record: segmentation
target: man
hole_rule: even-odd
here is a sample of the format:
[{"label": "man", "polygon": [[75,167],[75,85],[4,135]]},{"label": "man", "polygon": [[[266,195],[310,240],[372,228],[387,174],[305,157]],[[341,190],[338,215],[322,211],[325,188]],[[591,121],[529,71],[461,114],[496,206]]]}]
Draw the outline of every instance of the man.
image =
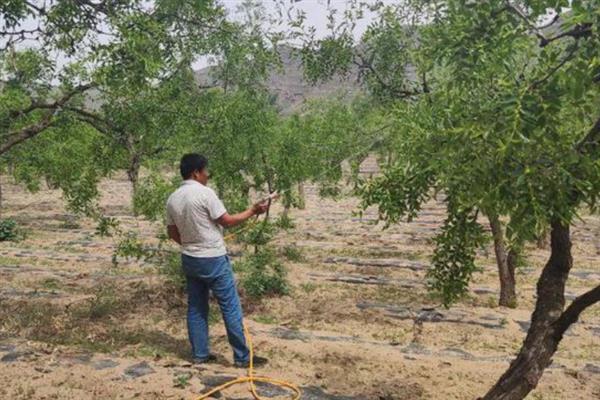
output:
[{"label": "man", "polygon": [[[206,186],[209,178],[206,158],[198,154],[186,154],[181,158],[180,171],[184,182],[167,200],[167,224],[168,236],[182,247],[182,266],[187,282],[188,302],[187,325],[194,363],[199,364],[213,361],[217,358],[209,352],[208,324],[209,302],[209,289],[213,293],[219,304],[226,328],[229,342],[232,347],[235,366],[244,368],[249,366],[249,353],[243,328],[243,316],[231,266],[223,238],[222,229],[240,224],[253,216],[265,213],[269,205],[265,202],[255,204],[245,211],[232,215],[228,214],[222,202],[211,188]],[[253,365],[260,365],[268,362],[265,358],[254,356]]]}]

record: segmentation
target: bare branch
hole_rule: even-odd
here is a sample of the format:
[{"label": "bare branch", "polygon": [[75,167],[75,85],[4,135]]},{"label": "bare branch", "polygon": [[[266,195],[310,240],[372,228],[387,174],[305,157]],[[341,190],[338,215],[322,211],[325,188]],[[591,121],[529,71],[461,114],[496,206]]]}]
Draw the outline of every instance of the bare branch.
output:
[{"label": "bare branch", "polygon": [[552,19],[551,21],[544,25],[539,26],[535,27],[539,30],[547,29],[548,28],[556,23],[560,18],[560,14],[558,13],[556,13]]},{"label": "bare branch", "polygon": [[540,47],[544,47],[555,41],[565,37],[571,37],[577,40],[577,39],[588,36],[592,33],[592,23],[583,23],[575,25],[573,29],[560,33],[555,36],[548,38],[540,31],[554,24],[560,18],[558,13],[556,14],[551,22],[542,26],[538,26],[533,22],[529,18],[518,6],[512,4],[507,0],[506,2],[506,6],[503,10],[511,11],[519,17],[540,40]]},{"label": "bare branch", "polygon": [[600,285],[579,296],[571,303],[554,323],[554,334],[556,338],[561,338],[566,330],[574,323],[577,321],[581,313],[587,308],[600,301]]},{"label": "bare branch", "polygon": [[368,69],[375,78],[382,88],[390,92],[395,96],[399,98],[403,98],[415,96],[422,94],[422,92],[418,91],[411,91],[398,89],[387,83],[377,72],[370,62],[365,59],[361,54],[357,56],[360,60],[360,62],[354,60],[353,63],[361,69]]},{"label": "bare branch", "polygon": [[29,1],[25,1],[24,3],[30,8],[34,10],[40,14],[41,15],[47,14],[46,13],[46,11],[44,7],[40,7],[36,5]]}]

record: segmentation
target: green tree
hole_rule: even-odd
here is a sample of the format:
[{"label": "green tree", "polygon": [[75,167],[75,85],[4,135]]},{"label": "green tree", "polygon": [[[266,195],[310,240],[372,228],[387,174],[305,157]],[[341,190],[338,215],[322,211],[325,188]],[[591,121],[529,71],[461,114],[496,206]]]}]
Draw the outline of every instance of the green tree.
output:
[{"label": "green tree", "polygon": [[[347,14],[350,20],[345,20],[337,26],[333,24],[332,34],[328,38],[317,40],[312,36],[305,42],[302,52],[307,75],[313,81],[331,78],[335,73],[354,74],[374,100],[393,109],[394,104],[400,102],[414,102],[420,97],[427,97],[429,102],[433,101],[428,95],[432,88],[432,82],[438,78],[440,71],[431,68],[432,59],[422,52],[420,44],[424,21],[429,17],[426,6],[413,2],[407,7],[405,2],[384,6],[378,3],[371,8],[380,12],[360,39],[356,42],[350,28],[354,26],[353,19],[361,15],[362,7],[358,6]],[[479,209],[478,214],[483,213],[488,217],[492,231],[501,287],[499,302],[502,306],[516,306],[516,295],[514,273],[517,262],[520,258],[520,240],[507,240],[503,223],[497,213],[491,206],[486,209]],[[394,160],[406,160],[411,157],[392,149],[402,148],[400,143],[395,143],[393,134],[377,149],[386,165],[390,165]],[[435,182],[436,191],[443,191],[445,181],[438,178]],[[460,287],[465,289],[470,275],[462,280]],[[468,261],[471,271],[477,270],[472,261]],[[444,286],[437,282],[436,287],[441,290]],[[403,140],[401,135],[395,135],[399,140]],[[444,251],[440,245],[438,252]],[[411,218],[417,214],[411,213]],[[440,267],[444,263],[437,263]]]},{"label": "green tree", "polygon": [[[75,132],[82,122],[106,136],[117,147],[116,154],[125,160],[132,184],[136,185],[139,166],[148,158],[164,147],[158,131],[168,131],[156,121],[167,123],[172,120],[163,115],[149,115],[168,94],[173,95],[174,87],[164,83],[172,81],[173,76],[188,68],[191,61],[203,55],[219,54],[218,44],[237,28],[227,21],[223,7],[213,1],[159,1],[149,4],[141,0],[111,1],[54,1],[39,3],[22,0],[11,0],[0,5],[3,18],[0,24],[0,88],[0,156],[4,159],[19,146],[54,128]],[[133,122],[139,123],[140,129],[132,129]],[[37,25],[34,29],[27,28],[32,22]],[[76,172],[72,180],[81,180]],[[64,174],[61,181],[72,179]],[[113,166],[122,166],[109,159]],[[149,132],[139,132],[142,127]]]},{"label": "green tree", "polygon": [[494,225],[502,216],[506,221],[506,236],[512,249],[518,250],[523,241],[536,239],[549,225],[551,233],[551,255],[537,284],[537,299],[531,325],[519,354],[506,372],[486,395],[484,399],[522,399],[535,387],[557,348],[565,331],[587,307],[600,301],[600,285],[581,295],[565,308],[565,285],[572,263],[569,226],[584,207],[595,213],[600,184],[600,123],[598,119],[600,64],[598,56],[600,19],[595,2],[517,1],[497,0],[483,3],[457,0],[432,2],[412,1],[403,3],[404,15],[417,15],[418,42],[408,60],[416,69],[415,77],[428,76],[421,95],[410,96],[410,101],[394,102],[397,161],[383,171],[382,176],[364,184],[363,193],[364,205],[377,204],[383,218],[390,223],[402,218],[415,216],[423,203],[437,191],[444,193],[448,216],[436,241],[437,246],[429,275],[431,287],[442,295],[446,304],[455,300],[465,291],[473,271],[475,250],[481,243],[481,229],[476,218],[479,213],[485,213]]}]

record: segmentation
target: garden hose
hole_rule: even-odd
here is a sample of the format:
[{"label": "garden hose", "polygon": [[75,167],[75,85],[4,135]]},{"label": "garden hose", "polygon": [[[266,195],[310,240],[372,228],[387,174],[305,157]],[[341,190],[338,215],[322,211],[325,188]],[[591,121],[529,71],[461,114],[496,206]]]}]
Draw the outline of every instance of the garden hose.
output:
[{"label": "garden hose", "polygon": [[269,377],[254,376],[253,365],[253,347],[252,340],[246,325],[244,323],[244,330],[250,353],[248,375],[236,378],[214,388],[198,397],[196,400],[202,400],[206,399],[212,395],[236,384],[248,382],[249,384],[250,390],[255,400],[267,400],[258,394],[254,382],[264,382],[289,389],[293,392],[292,400],[298,400],[301,396],[301,390],[295,384],[281,380],[277,380]]}]

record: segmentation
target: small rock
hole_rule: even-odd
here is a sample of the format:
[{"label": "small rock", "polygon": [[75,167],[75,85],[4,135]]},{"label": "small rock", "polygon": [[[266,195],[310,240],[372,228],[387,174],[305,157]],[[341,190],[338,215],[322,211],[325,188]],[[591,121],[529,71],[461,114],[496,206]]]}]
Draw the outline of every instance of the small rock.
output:
[{"label": "small rock", "polygon": [[600,374],[600,366],[595,365],[590,363],[586,364],[583,370],[586,372],[592,373],[595,374]]},{"label": "small rock", "polygon": [[155,372],[148,363],[144,361],[133,365],[124,370],[124,376],[130,378],[136,378],[144,376]]},{"label": "small rock", "polygon": [[6,354],[0,359],[0,362],[14,362],[18,360],[31,354],[33,353],[26,351],[14,351]]},{"label": "small rock", "polygon": [[93,363],[93,367],[95,370],[99,370],[111,368],[115,367],[119,365],[119,363],[109,359],[104,359],[102,360],[98,360]]},{"label": "small rock", "polygon": [[520,327],[522,332],[527,333],[530,327],[530,321],[516,321],[516,322]]},{"label": "small rock", "polygon": [[63,357],[68,361],[69,361],[73,363],[82,364],[88,364],[90,363],[92,358],[92,354],[90,353],[85,352],[83,353],[77,353],[67,354]]},{"label": "small rock", "polygon": [[16,346],[8,344],[0,344],[0,351],[5,352],[11,352],[15,350],[16,348]]}]

